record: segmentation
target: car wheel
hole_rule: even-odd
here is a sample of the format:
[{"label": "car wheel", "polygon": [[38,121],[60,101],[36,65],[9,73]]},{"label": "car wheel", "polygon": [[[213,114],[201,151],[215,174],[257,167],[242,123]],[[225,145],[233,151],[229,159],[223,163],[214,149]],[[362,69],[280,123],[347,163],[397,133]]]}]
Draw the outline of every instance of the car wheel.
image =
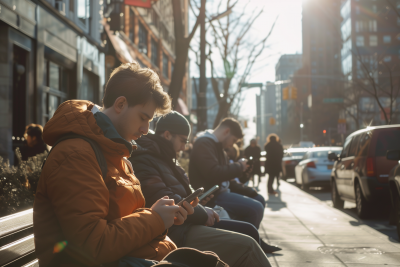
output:
[{"label": "car wheel", "polygon": [[333,204],[333,207],[339,209],[343,209],[344,205],[344,201],[340,198],[335,181],[336,180],[332,180],[331,191],[331,196]]},{"label": "car wheel", "polygon": [[361,185],[357,182],[355,187],[355,191],[356,203],[357,214],[359,217],[359,218],[363,219],[367,218],[370,214],[370,205],[366,200],[363,194],[361,189]]},{"label": "car wheel", "polygon": [[305,191],[308,191],[310,187],[309,186],[309,185],[304,182],[303,174],[301,174],[301,178],[302,182],[301,189]]}]

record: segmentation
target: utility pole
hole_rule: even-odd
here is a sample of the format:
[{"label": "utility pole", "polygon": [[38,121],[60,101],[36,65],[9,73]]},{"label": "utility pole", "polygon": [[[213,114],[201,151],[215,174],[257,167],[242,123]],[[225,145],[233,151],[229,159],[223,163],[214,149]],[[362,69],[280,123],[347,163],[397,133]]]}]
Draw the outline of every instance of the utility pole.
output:
[{"label": "utility pole", "polygon": [[205,14],[206,0],[201,0],[200,19],[200,71],[199,88],[199,92],[197,98],[197,121],[198,119],[197,127],[197,131],[202,131],[208,129],[207,120],[207,97],[206,99],[207,91],[206,66],[206,31],[205,18],[206,18]]}]

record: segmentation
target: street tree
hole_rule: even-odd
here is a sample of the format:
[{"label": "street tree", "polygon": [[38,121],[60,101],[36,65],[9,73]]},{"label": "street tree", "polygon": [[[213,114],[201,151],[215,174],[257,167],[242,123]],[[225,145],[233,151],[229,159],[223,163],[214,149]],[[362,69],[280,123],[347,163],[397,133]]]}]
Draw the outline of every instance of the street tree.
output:
[{"label": "street tree", "polygon": [[185,23],[186,18],[184,18],[183,14],[184,2],[180,0],[171,0],[172,2],[174,22],[175,46],[175,53],[176,57],[174,67],[172,74],[171,81],[168,92],[172,99],[172,106],[175,107],[181,91],[184,79],[186,74],[188,55],[191,40],[192,40],[198,27],[200,24],[201,19],[205,17],[206,7],[206,1],[202,0],[200,5],[198,15],[194,14],[196,21],[192,29],[189,34],[186,34]]},{"label": "street tree", "polygon": [[[241,96],[244,87],[242,85],[249,77],[254,65],[267,47],[267,42],[275,26],[276,20],[271,27],[263,37],[257,40],[250,40],[249,33],[256,20],[263,14],[263,10],[254,10],[250,13],[245,9],[239,12],[233,12],[223,19],[212,21],[210,24],[213,38],[212,47],[216,48],[218,56],[212,53],[212,48],[207,56],[211,66],[211,78],[213,91],[215,96],[218,101],[218,112],[214,122],[215,128],[223,118],[231,115],[232,107],[235,114],[239,112],[240,105],[243,100]],[[216,8],[218,14],[224,2],[227,10],[233,6],[239,1],[226,0],[228,1],[220,1]],[[222,77],[223,81],[223,85],[220,89],[217,77]],[[216,67],[216,62],[223,62],[223,70]]]}]

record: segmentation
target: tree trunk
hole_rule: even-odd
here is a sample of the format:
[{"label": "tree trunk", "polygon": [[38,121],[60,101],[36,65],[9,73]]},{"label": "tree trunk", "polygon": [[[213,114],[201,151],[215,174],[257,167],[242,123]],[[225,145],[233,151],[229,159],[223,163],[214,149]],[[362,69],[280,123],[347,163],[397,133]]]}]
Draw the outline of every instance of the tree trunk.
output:
[{"label": "tree trunk", "polygon": [[176,40],[176,58],[174,68],[172,75],[168,93],[172,99],[172,108],[176,107],[177,101],[181,92],[183,84],[183,80],[186,74],[186,66],[188,57],[189,43],[188,39],[185,38],[180,40]]},{"label": "tree trunk", "polygon": [[217,127],[221,120],[227,117],[231,106],[231,103],[227,103],[226,98],[225,99],[221,99],[219,104],[217,116],[216,116],[213,127],[214,129]]}]

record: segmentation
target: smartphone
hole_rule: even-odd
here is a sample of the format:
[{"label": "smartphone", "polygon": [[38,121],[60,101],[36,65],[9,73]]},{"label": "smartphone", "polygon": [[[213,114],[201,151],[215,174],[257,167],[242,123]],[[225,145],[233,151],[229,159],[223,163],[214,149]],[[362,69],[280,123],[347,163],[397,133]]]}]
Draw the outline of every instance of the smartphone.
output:
[{"label": "smartphone", "polygon": [[219,189],[219,187],[220,186],[216,185],[214,186],[199,197],[199,201],[200,201],[207,197]]},{"label": "smartphone", "polygon": [[182,206],[183,202],[185,201],[189,203],[193,201],[193,200],[204,192],[204,188],[202,187],[198,189],[190,195],[183,199],[178,203],[175,205]]}]

